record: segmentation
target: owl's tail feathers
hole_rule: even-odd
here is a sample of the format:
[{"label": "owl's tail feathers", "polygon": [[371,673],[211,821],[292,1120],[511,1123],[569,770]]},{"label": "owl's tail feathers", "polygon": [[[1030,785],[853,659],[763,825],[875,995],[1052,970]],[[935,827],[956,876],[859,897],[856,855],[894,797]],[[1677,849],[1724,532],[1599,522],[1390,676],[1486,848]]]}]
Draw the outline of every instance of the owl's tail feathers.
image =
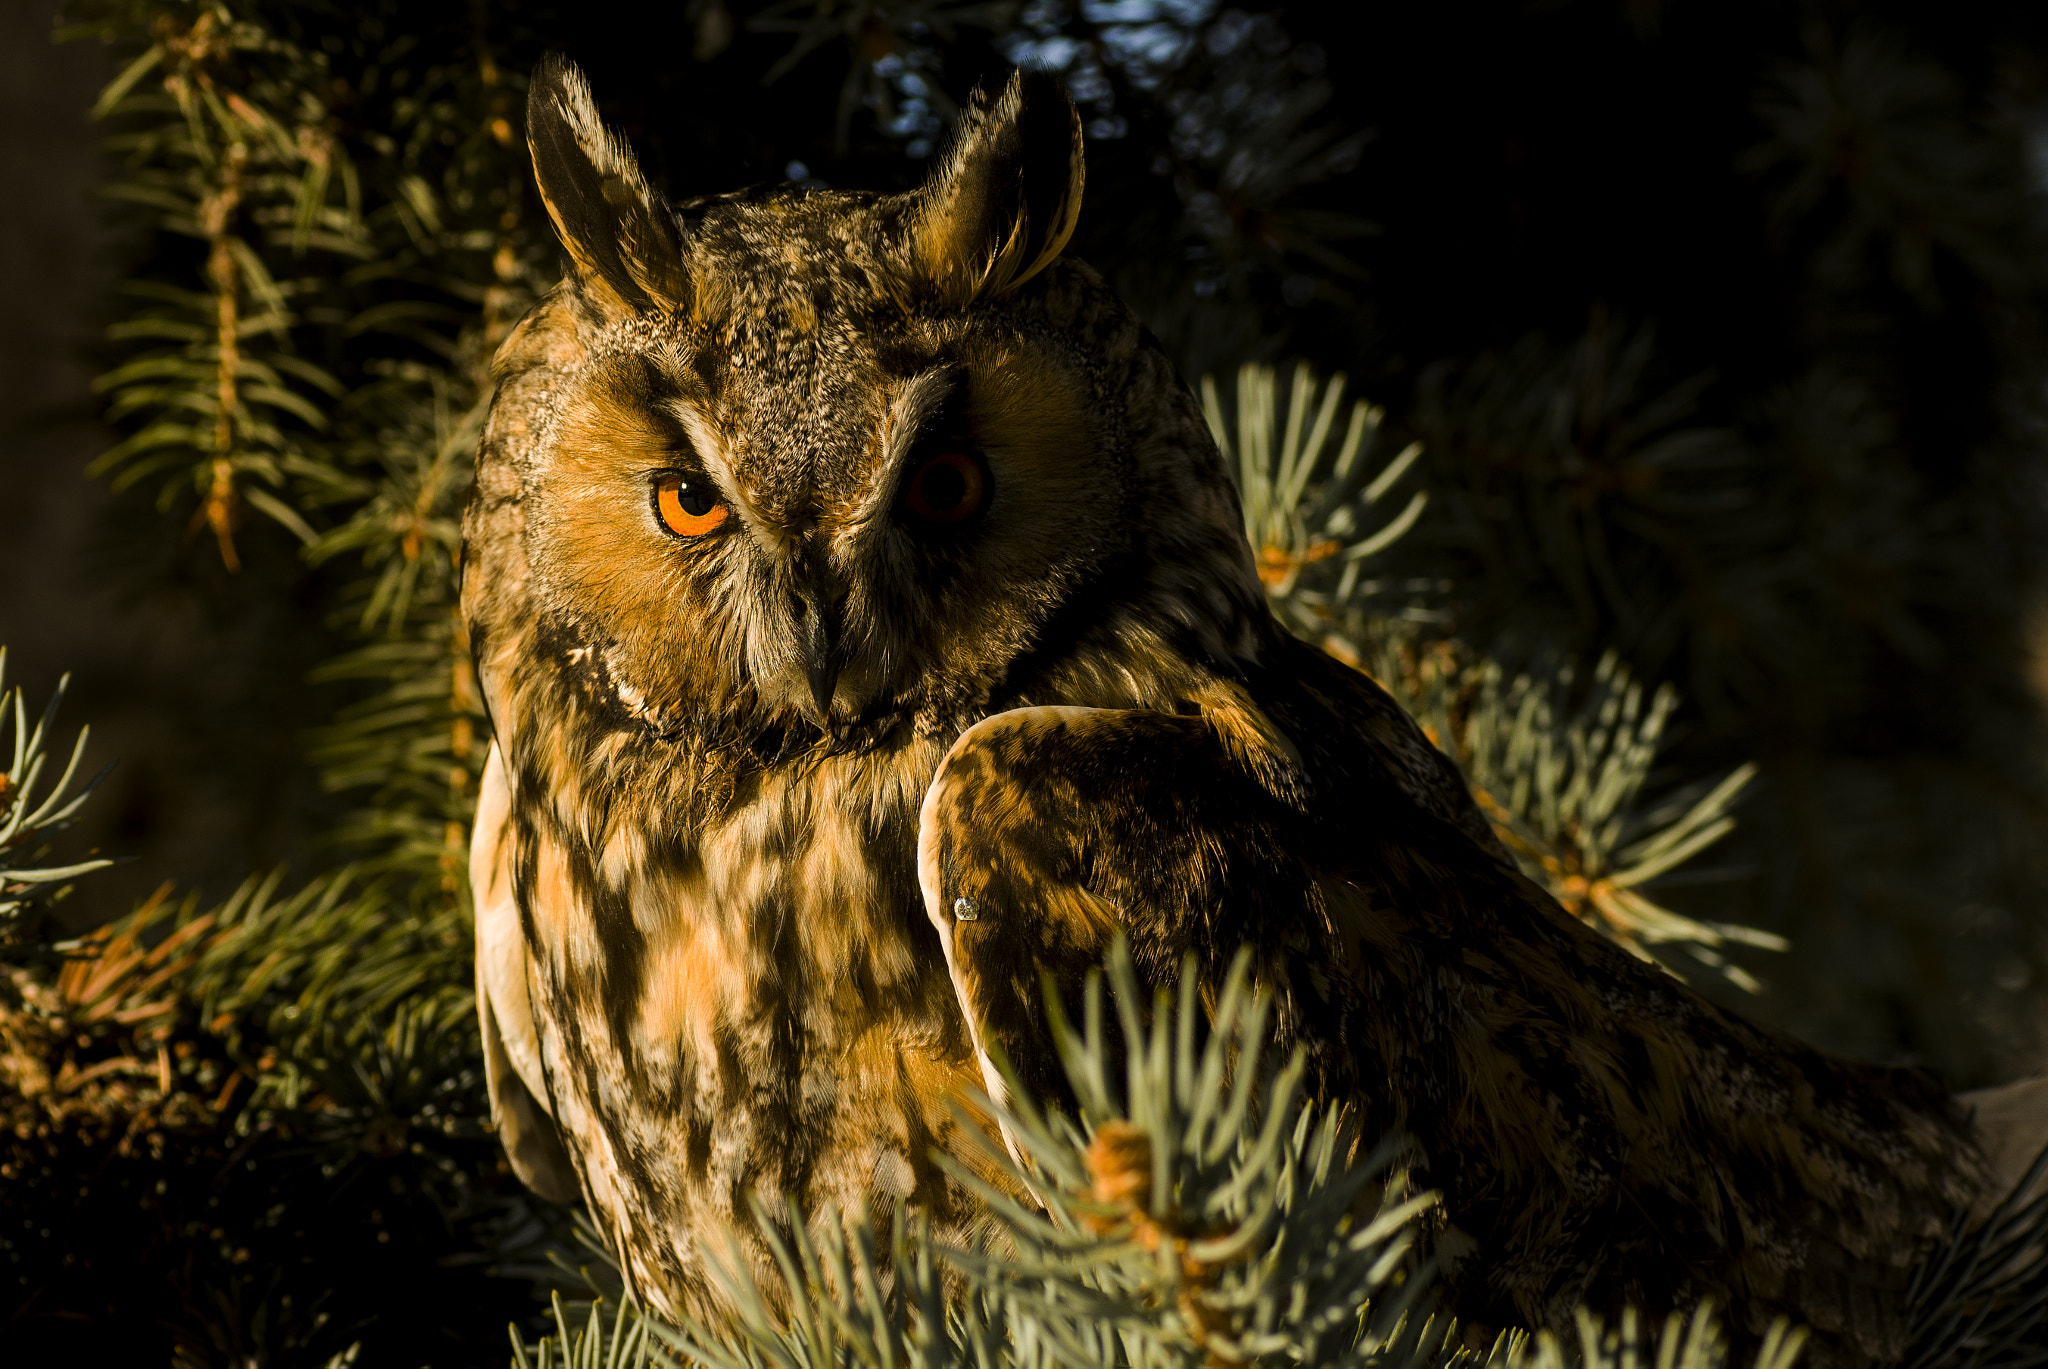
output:
[{"label": "owl's tail feathers", "polygon": [[[1956,1102],[1972,1116],[1991,1178],[1975,1204],[1974,1215],[1981,1221],[2025,1179],[2048,1143],[2048,1074],[2003,1085],[1956,1095]],[[2032,1193],[2018,1196],[2022,1201],[2037,1194],[2048,1182],[2048,1177],[2037,1179]]]}]

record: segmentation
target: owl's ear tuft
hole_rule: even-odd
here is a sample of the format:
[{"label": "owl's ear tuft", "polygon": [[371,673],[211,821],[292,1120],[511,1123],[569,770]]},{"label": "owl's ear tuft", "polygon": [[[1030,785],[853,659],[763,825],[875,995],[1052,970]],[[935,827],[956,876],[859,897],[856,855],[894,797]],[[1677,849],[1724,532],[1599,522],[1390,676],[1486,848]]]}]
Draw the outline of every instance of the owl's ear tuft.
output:
[{"label": "owl's ear tuft", "polygon": [[650,192],[628,145],[599,121],[587,80],[575,65],[556,52],[543,57],[531,76],[527,111],[528,139],[540,194],[585,291],[604,312],[615,318],[686,307],[690,296],[679,231],[668,208]]},{"label": "owl's ear tuft", "polygon": [[918,293],[957,307],[1019,287],[1056,259],[1075,230],[1083,187],[1083,142],[1079,115],[1059,78],[1049,72],[1017,69],[998,96],[978,89],[963,112],[952,145],[932,178],[916,193],[908,227],[909,271]]}]

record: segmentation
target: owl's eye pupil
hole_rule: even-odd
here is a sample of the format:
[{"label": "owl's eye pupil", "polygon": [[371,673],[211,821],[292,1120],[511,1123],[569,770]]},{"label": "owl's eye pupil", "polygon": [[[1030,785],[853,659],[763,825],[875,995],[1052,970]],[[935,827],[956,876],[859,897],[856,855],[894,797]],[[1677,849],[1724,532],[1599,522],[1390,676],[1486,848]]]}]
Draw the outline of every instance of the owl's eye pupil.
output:
[{"label": "owl's eye pupil", "polygon": [[655,514],[668,532],[679,537],[695,537],[711,531],[725,521],[727,509],[710,483],[678,471],[662,471],[655,474],[652,481]]},{"label": "owl's eye pupil", "polygon": [[933,523],[961,523],[977,513],[985,501],[989,483],[984,467],[975,457],[965,452],[953,451],[942,453],[924,462],[911,476],[904,498],[905,505],[914,515]]},{"label": "owl's eye pupil", "polygon": [[924,503],[935,512],[946,512],[957,508],[967,493],[967,481],[955,466],[948,464],[933,467],[926,472],[919,483]]}]

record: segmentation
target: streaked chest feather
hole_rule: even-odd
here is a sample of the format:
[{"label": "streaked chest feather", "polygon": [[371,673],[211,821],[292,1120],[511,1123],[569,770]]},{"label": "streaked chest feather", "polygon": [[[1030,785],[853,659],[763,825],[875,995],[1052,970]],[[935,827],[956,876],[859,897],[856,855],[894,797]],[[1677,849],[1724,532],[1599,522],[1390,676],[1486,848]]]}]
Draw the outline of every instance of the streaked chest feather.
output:
[{"label": "streaked chest feather", "polygon": [[929,1156],[950,1137],[962,1088],[979,1082],[935,935],[921,908],[914,867],[917,809],[938,751],[920,742],[894,752],[810,759],[742,778],[714,816],[682,831],[669,831],[659,794],[636,793],[629,776],[616,792],[547,782],[560,748],[536,738],[514,796],[517,896],[535,971],[533,991],[551,1107],[580,1156],[594,1204],[614,1222],[651,1199],[665,1252],[647,1282],[671,1283],[693,1263],[690,1244],[745,1209],[745,1195],[846,1211],[911,1197],[943,1213],[959,1205]]}]

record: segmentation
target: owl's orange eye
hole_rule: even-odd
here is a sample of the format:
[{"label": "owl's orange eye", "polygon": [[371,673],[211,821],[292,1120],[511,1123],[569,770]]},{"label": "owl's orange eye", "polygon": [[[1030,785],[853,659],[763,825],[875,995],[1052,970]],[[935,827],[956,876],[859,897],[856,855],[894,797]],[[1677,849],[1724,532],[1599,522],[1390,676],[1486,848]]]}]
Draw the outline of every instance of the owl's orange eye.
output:
[{"label": "owl's orange eye", "polygon": [[700,536],[720,526],[727,518],[728,508],[707,482],[676,471],[662,471],[653,476],[653,489],[655,510],[664,527],[673,534],[684,537]]},{"label": "owl's orange eye", "polygon": [[904,498],[905,507],[912,513],[932,522],[947,524],[963,522],[979,511],[985,500],[989,481],[982,464],[973,456],[963,451],[946,451],[927,460],[912,473]]}]

